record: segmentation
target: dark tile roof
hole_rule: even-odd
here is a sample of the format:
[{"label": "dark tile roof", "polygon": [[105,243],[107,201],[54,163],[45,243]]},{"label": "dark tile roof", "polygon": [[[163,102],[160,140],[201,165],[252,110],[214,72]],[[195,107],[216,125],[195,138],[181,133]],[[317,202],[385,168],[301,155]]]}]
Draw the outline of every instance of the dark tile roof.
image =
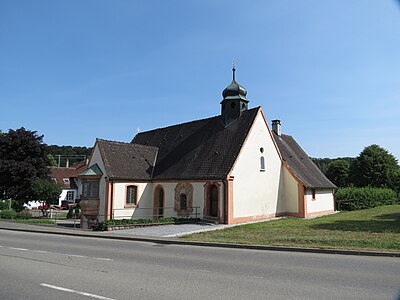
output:
[{"label": "dark tile roof", "polygon": [[294,173],[302,182],[306,187],[313,188],[328,188],[332,189],[337,188],[320,170],[313,162],[295,140],[292,136],[282,134],[281,137],[274,133],[274,136],[283,159]]},{"label": "dark tile roof", "polygon": [[159,148],[153,179],[165,180],[170,179],[222,179],[226,178],[234,163],[253,123],[259,107],[257,107],[246,111],[236,120],[224,127],[220,116],[190,122],[144,132],[137,134],[132,141],[133,145],[140,144]]},{"label": "dark tile roof", "polygon": [[105,172],[110,179],[123,179],[146,180],[150,180],[153,170],[154,164],[158,149],[156,147],[146,146],[136,144],[119,142],[97,139],[96,142],[98,146],[106,169]]}]

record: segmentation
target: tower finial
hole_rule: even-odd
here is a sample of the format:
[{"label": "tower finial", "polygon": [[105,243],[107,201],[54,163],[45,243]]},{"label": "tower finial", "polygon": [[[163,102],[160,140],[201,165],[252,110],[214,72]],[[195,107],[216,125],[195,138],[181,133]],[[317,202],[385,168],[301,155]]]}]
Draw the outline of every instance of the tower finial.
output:
[{"label": "tower finial", "polygon": [[233,77],[233,81],[235,81],[235,70],[236,72],[235,63],[235,59],[232,60],[232,65]]}]

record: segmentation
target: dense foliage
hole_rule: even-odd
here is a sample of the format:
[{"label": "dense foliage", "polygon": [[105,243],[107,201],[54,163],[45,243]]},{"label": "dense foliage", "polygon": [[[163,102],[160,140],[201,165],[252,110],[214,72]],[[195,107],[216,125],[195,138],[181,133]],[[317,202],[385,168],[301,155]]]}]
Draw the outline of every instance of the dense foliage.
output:
[{"label": "dense foliage", "polygon": [[[80,161],[81,161],[86,158],[91,154],[92,148],[88,147],[72,146],[63,146],[51,145],[47,147],[47,151],[52,155],[54,159],[53,164],[58,165],[65,168],[67,159],[68,158],[70,165],[71,165]],[[58,155],[62,155],[59,158]]]},{"label": "dense foliage", "polygon": [[389,205],[398,203],[398,198],[396,192],[390,189],[386,188],[363,187],[359,188],[355,187],[346,187],[344,188],[339,188],[336,193],[336,201],[338,210],[355,210],[371,208],[384,205]]},{"label": "dense foliage", "polygon": [[400,193],[400,168],[396,158],[386,150],[377,145],[372,145],[365,148],[351,165],[350,168],[350,180],[355,186],[360,187],[368,186],[377,187],[384,187],[393,189]]},{"label": "dense foliage", "polygon": [[37,179],[44,179],[48,178],[49,171],[47,167],[49,163],[47,156],[46,146],[43,142],[43,136],[38,135],[36,131],[30,131],[23,128],[15,130],[10,129],[7,133],[0,134],[0,197],[6,199],[11,198],[18,201],[18,206],[30,200],[34,200],[34,196],[32,192],[32,182]]},{"label": "dense foliage", "polygon": [[327,170],[325,175],[336,185],[339,187],[343,187],[348,185],[349,183],[348,179],[349,177],[349,169],[350,167],[348,161],[340,159],[337,159],[329,163]]},{"label": "dense foliage", "polygon": [[338,160],[345,161],[350,165],[356,159],[353,157],[340,157],[338,158],[311,158],[312,160],[322,172],[326,175],[330,164]]},{"label": "dense foliage", "polygon": [[48,179],[36,179],[36,180],[32,182],[32,190],[33,194],[35,197],[35,199],[39,199],[47,204],[47,207],[50,207],[51,204],[57,204],[58,202],[59,195],[61,194],[61,187],[55,182]]}]

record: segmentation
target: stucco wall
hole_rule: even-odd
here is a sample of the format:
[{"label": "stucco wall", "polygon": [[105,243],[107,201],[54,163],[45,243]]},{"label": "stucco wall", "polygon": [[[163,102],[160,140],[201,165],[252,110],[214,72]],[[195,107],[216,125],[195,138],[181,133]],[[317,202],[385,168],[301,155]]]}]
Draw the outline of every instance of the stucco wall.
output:
[{"label": "stucco wall", "polygon": [[282,213],[282,212],[297,213],[299,212],[298,197],[298,183],[296,180],[287,169],[286,167],[282,166],[281,173],[278,207],[277,212]]},{"label": "stucco wall", "polygon": [[[161,185],[164,191],[164,216],[177,216],[177,214],[174,210],[175,192],[175,188],[179,182],[151,182],[147,183],[141,182],[120,182],[114,183],[113,196],[113,200],[114,218],[142,218],[151,217],[153,213],[154,190]],[[204,206],[204,186],[207,182],[189,182],[193,187],[193,218],[196,211],[195,206],[197,209],[198,217],[202,218]],[[126,187],[129,185],[134,185],[138,186],[138,208],[125,208],[126,194]],[[221,187],[220,192],[220,203],[222,203],[223,190]]]},{"label": "stucco wall", "polygon": [[305,198],[306,196],[307,208],[307,214],[320,212],[333,211],[334,207],[333,190],[329,189],[316,189],[316,198],[314,201],[312,198],[312,190],[310,189],[306,189]]},{"label": "stucco wall", "polygon": [[[233,217],[238,218],[268,215],[276,212],[278,204],[278,193],[280,180],[281,166],[281,161],[262,115],[259,111],[247,140],[244,145],[231,174],[234,178],[233,185]],[[265,163],[265,171],[260,171],[260,157],[264,155]],[[260,152],[260,148],[264,149],[263,153]]]}]

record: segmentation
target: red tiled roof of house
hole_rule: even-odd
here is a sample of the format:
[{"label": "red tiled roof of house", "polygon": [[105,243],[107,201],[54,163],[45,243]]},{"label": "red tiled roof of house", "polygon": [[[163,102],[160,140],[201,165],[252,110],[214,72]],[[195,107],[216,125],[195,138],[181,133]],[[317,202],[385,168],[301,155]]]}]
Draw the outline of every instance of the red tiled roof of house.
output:
[{"label": "red tiled roof of house", "polygon": [[87,167],[86,163],[87,162],[84,161],[77,163],[68,168],[64,167],[51,167],[50,170],[50,176],[63,188],[77,188],[74,181],[73,182],[72,178],[77,178],[80,173],[84,171]]}]

